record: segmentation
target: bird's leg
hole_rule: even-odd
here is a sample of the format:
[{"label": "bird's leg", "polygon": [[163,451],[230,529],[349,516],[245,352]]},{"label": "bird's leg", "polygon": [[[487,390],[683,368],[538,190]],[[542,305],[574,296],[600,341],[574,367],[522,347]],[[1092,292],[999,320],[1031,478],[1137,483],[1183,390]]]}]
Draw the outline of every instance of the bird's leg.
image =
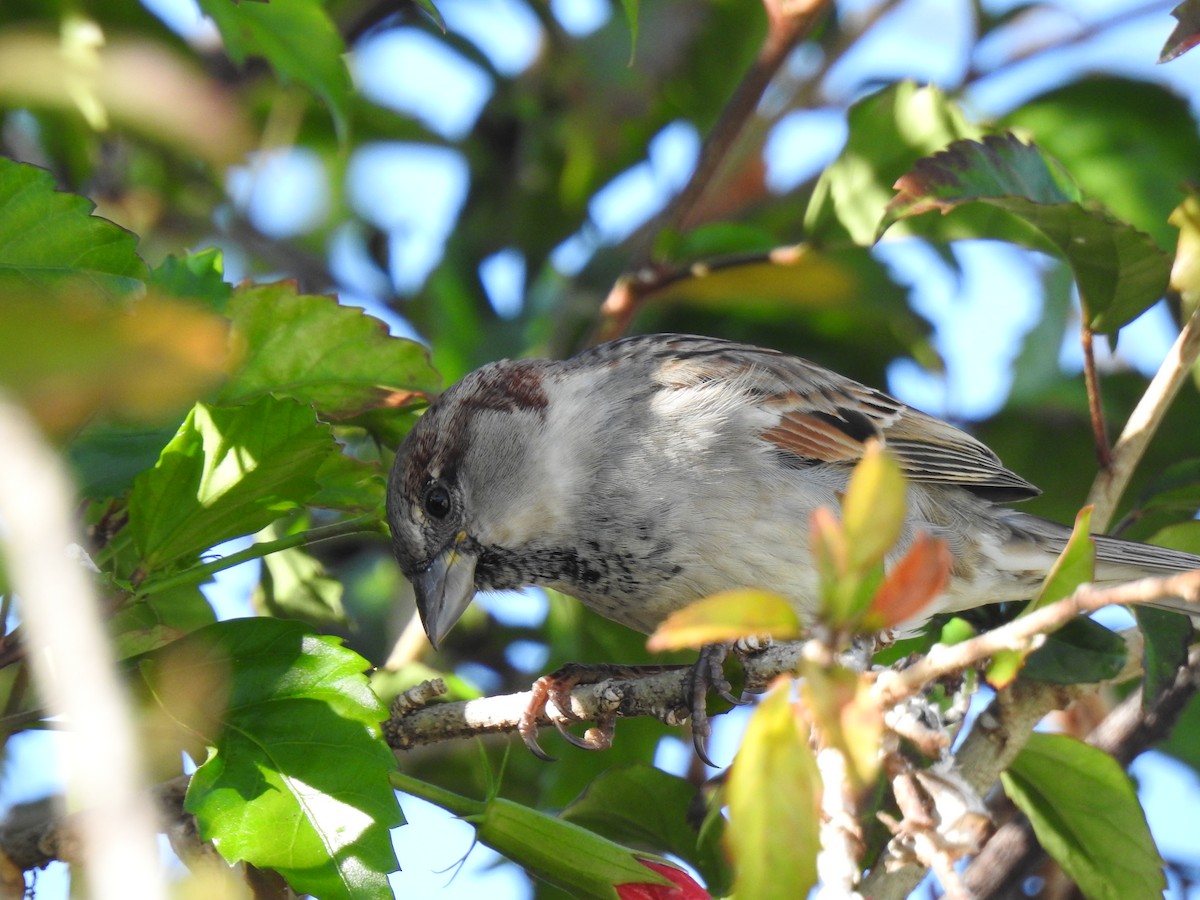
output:
[{"label": "bird's leg", "polygon": [[[577,722],[581,720],[571,707],[571,690],[580,684],[594,684],[613,679],[633,679],[678,668],[674,666],[627,666],[607,664],[589,664],[569,663],[549,674],[541,677],[533,684],[530,699],[518,724],[518,731],[526,745],[533,754],[544,761],[554,761],[540,746],[537,740],[538,723],[546,714],[547,703],[552,702],[564,719]],[[561,719],[556,718],[551,721],[566,741],[582,749],[595,750],[605,749],[611,745],[615,717],[610,716],[600,721],[581,738],[569,732]]]},{"label": "bird's leg", "polygon": [[687,687],[694,749],[699,759],[705,764],[713,768],[717,767],[708,756],[706,748],[707,739],[712,733],[706,706],[710,690],[734,705],[744,705],[749,702],[733,695],[731,686],[723,671],[723,663],[730,650],[739,650],[736,645],[728,643],[718,643],[704,646],[697,661],[690,670]]}]

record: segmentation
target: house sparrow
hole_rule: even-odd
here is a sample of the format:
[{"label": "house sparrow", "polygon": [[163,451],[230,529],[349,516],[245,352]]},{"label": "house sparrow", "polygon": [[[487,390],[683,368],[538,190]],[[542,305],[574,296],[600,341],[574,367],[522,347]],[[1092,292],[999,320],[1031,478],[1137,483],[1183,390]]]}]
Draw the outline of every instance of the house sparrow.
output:
[{"label": "house sparrow", "polygon": [[[809,549],[809,515],[818,507],[836,508],[868,440],[880,440],[908,477],[907,523],[892,558],[901,556],[919,530],[946,541],[954,561],[950,584],[923,616],[1032,596],[1067,541],[1071,529],[997,504],[1036,496],[1038,489],[1006,468],[989,448],[957,428],[811,362],[767,349],[698,336],[650,335],[602,344],[565,361],[503,360],[474,371],[441,395],[412,429],[394,459],[387,496],[387,513],[399,566],[414,585],[420,614],[431,644],[438,645],[478,591],[540,585],[573,595],[598,613],[639,631],[650,632],[670,613],[700,598],[732,588],[759,587],[781,594],[809,621],[817,611],[817,579]],[[1096,537],[1098,583],[1200,567],[1200,557],[1107,537]]]}]

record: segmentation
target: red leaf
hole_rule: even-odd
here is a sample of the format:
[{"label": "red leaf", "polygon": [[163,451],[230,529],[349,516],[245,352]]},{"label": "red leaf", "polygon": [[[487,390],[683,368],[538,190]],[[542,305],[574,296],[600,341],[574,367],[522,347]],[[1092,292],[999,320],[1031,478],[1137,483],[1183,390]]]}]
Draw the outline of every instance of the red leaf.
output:
[{"label": "red leaf", "polygon": [[673,885],[638,883],[629,883],[616,886],[617,895],[622,900],[711,900],[710,894],[686,872],[676,867],[648,860],[637,860],[642,864],[672,881]]},{"label": "red leaf", "polygon": [[877,592],[865,617],[864,624],[873,629],[882,629],[897,625],[915,617],[946,587],[953,561],[946,542],[921,532],[916,537],[908,552],[889,572]]}]

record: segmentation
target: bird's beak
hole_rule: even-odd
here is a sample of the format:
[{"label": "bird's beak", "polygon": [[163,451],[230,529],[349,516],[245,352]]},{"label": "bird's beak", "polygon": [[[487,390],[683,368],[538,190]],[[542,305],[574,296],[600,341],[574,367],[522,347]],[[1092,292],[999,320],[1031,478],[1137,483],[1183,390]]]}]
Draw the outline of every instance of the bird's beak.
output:
[{"label": "bird's beak", "polygon": [[453,543],[431,562],[427,568],[413,579],[418,611],[431,645],[436,649],[441,641],[465,611],[476,591],[474,578],[476,557],[460,549],[467,536],[464,531],[458,535]]}]

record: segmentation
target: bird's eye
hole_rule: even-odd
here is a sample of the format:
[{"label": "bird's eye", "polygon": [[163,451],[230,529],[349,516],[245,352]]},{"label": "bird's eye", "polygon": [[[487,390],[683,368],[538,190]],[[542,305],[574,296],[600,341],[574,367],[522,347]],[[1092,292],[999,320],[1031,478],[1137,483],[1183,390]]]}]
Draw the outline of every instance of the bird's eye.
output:
[{"label": "bird's eye", "polygon": [[440,482],[435,481],[426,488],[423,498],[423,507],[426,514],[436,519],[443,519],[451,512],[451,501],[450,494],[445,485]]}]

